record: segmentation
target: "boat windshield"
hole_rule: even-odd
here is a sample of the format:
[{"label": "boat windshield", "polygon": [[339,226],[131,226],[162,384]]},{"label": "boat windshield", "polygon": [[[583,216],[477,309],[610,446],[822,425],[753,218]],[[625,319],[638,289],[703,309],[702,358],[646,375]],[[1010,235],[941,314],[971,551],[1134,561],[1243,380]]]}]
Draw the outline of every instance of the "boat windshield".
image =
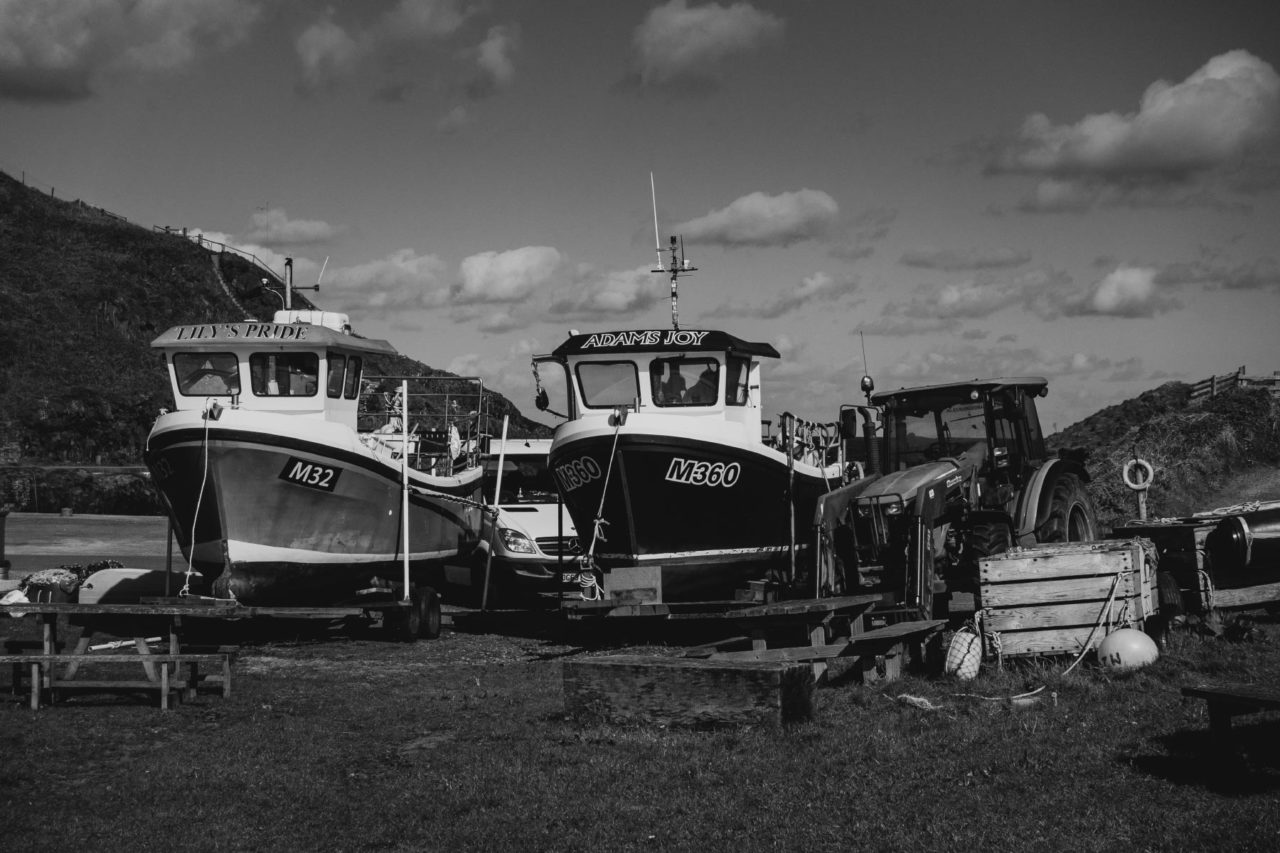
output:
[{"label": "boat windshield", "polygon": [[250,356],[250,365],[253,393],[258,396],[315,396],[318,388],[319,360],[317,353],[286,353],[255,353]]},{"label": "boat windshield", "polygon": [[715,359],[705,358],[670,357],[652,359],[649,369],[652,395],[655,404],[660,407],[695,406],[714,405],[718,399],[718,377],[719,365]]},{"label": "boat windshield", "polygon": [[590,408],[609,408],[617,406],[634,404],[639,395],[638,376],[635,364],[629,361],[623,362],[586,362],[578,365],[576,371],[584,405]]},{"label": "boat windshield", "polygon": [[179,391],[183,396],[226,396],[240,393],[240,384],[238,360],[233,353],[175,353],[172,358]]}]

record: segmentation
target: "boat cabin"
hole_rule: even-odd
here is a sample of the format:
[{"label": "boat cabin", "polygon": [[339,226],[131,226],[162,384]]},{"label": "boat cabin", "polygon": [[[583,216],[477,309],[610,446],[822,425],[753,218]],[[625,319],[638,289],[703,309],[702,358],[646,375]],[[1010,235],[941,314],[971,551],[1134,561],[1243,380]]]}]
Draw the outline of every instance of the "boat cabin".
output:
[{"label": "boat cabin", "polygon": [[356,426],[364,361],[369,355],[396,354],[388,342],[352,336],[346,315],[315,311],[280,311],[271,322],[240,322],[173,326],[151,344],[164,353],[176,410],[205,410],[214,401],[225,407],[308,416]]},{"label": "boat cabin", "polygon": [[[641,414],[705,417],[739,423],[751,434],[761,434],[760,358],[780,356],[771,344],[744,341],[721,331],[666,329],[572,334],[548,356],[535,357],[535,367],[555,363],[563,369],[565,416],[570,420],[611,413],[620,408]],[[539,376],[538,408],[549,409],[550,401]],[[548,370],[548,384],[559,386],[559,376]]]}]

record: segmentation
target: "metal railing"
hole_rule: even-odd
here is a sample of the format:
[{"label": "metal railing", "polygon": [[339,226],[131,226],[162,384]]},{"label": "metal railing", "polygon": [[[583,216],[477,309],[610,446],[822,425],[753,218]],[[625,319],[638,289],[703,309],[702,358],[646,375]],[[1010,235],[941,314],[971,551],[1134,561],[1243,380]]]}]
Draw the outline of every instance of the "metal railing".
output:
[{"label": "metal railing", "polygon": [[[458,471],[479,466],[484,438],[489,435],[487,398],[482,379],[476,377],[428,376],[372,376],[364,378],[367,390],[361,397],[358,416],[358,432],[367,447],[398,462],[406,453],[409,467],[420,472],[437,476],[450,476]],[[408,440],[406,448],[399,386],[408,381]]]}]

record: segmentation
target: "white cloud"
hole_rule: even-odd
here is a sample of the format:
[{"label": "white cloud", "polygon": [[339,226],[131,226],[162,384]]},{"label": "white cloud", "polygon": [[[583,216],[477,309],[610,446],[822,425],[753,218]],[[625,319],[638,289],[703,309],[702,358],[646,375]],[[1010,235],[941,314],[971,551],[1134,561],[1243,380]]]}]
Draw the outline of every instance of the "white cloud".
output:
[{"label": "white cloud", "polygon": [[468,94],[474,98],[484,97],[509,86],[515,78],[514,56],[519,46],[519,31],[517,27],[499,25],[490,28],[485,39],[476,49],[476,62],[482,74],[468,86]]},{"label": "white cloud", "polygon": [[647,266],[630,270],[610,272],[601,277],[586,277],[555,294],[549,308],[549,320],[561,317],[592,320],[611,320],[643,312],[663,300],[669,293],[667,280],[651,272]]},{"label": "white cloud", "polygon": [[469,110],[463,105],[457,105],[436,122],[436,128],[441,134],[450,135],[456,133],[467,127],[472,121],[472,116]]},{"label": "white cloud", "polygon": [[905,266],[950,271],[975,270],[1016,267],[1027,263],[1030,259],[1029,253],[1008,248],[1002,248],[991,250],[954,250],[931,247],[923,247],[905,251],[900,260]]},{"label": "white cloud", "polygon": [[137,2],[133,0],[62,0],[51,2],[12,0],[0,4],[0,99],[32,101],[66,101],[91,96],[96,79],[104,73],[126,69],[149,71],[177,69],[191,62],[201,52],[224,49],[241,41],[256,23],[261,11],[256,0],[170,0],[166,2]]},{"label": "white cloud", "polygon": [[313,91],[329,88],[346,77],[356,65],[365,48],[342,27],[335,23],[329,15],[306,29],[296,41],[295,48],[301,67],[301,85],[304,90]]},{"label": "white cloud", "polygon": [[1119,266],[1083,293],[1063,297],[1057,300],[1063,314],[1070,316],[1087,315],[1129,317],[1127,318],[1148,317],[1179,307],[1180,303],[1157,283],[1157,269],[1151,267]]},{"label": "white cloud", "polygon": [[304,245],[328,242],[344,230],[319,220],[291,220],[283,208],[272,208],[267,210],[255,212],[251,218],[251,229],[245,238],[250,241],[270,246],[281,245]]},{"label": "white cloud", "polygon": [[[301,73],[300,87],[306,92],[332,88],[349,77],[367,57],[385,55],[389,49],[407,46],[414,47],[451,36],[461,28],[471,13],[464,9],[463,0],[402,0],[364,28],[353,32],[335,22],[333,8],[326,9],[323,17],[308,27],[295,42]],[[403,85],[382,88],[384,92],[404,92]]]},{"label": "white cloud", "polygon": [[812,302],[835,300],[856,290],[858,286],[858,278],[836,279],[824,272],[820,271],[804,279],[790,290],[761,305],[756,306],[744,305],[732,302],[725,303],[708,313],[716,317],[745,316],[773,319],[799,309]]},{"label": "white cloud", "polygon": [[447,289],[441,285],[448,267],[435,255],[419,255],[411,249],[402,249],[380,259],[352,267],[330,268],[323,286],[326,301],[333,298],[344,310],[356,315],[386,316],[400,311],[443,306],[447,300]]},{"label": "white cloud", "polygon": [[673,0],[652,10],[634,33],[633,41],[640,80],[646,86],[668,86],[690,81],[704,82],[713,78],[719,65],[730,56],[750,52],[782,36],[784,28],[783,20],[743,2],[725,6],[713,3],[690,7],[685,0]]},{"label": "white cloud", "polygon": [[676,231],[689,241],[712,245],[769,247],[786,246],[800,241],[823,238],[831,232],[839,213],[838,205],[830,195],[821,191],[802,189],[773,196],[758,192],[741,197],[725,207],[676,226]]},{"label": "white cloud", "polygon": [[[1177,182],[1208,171],[1234,165],[1237,160],[1255,154],[1260,144],[1273,139],[1280,128],[1280,78],[1269,64],[1241,49],[1215,57],[1181,83],[1158,81],[1147,88],[1135,113],[1090,114],[1074,124],[1056,125],[1044,114],[1033,114],[1025,120],[1015,139],[1000,151],[988,168],[994,172],[1039,174],[1064,179],[1090,179],[1113,183],[1138,182]],[[1070,199],[1061,186],[1050,190]]]},{"label": "white cloud", "polygon": [[484,252],[464,259],[460,266],[460,284],[453,290],[452,299],[455,304],[461,304],[521,301],[535,289],[550,282],[559,271],[562,263],[561,254],[552,247],[532,246],[504,252]]}]

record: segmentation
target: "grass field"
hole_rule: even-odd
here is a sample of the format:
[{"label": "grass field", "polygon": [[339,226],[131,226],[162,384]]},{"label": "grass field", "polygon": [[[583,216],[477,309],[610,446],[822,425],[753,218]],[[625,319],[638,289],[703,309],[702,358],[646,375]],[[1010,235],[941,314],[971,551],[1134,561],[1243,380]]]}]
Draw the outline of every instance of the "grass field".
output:
[{"label": "grass field", "polygon": [[[817,691],[815,720],[782,730],[763,727],[700,731],[576,724],[563,712],[562,661],[580,656],[620,652],[671,655],[677,647],[656,635],[586,632],[550,614],[460,619],[436,640],[401,645],[339,625],[230,624],[216,640],[241,644],[232,698],[210,693],[163,713],[144,694],[72,694],[55,706],[32,713],[24,696],[8,695],[8,668],[0,669],[0,835],[5,850],[565,850],[908,850],[1005,849],[1091,851],[1280,850],[1280,722],[1275,715],[1237,718],[1244,762],[1225,761],[1211,749],[1205,703],[1179,695],[1185,684],[1280,684],[1280,621],[1261,612],[1233,620],[1223,637],[1181,630],[1152,667],[1128,674],[1103,671],[1087,660],[1066,675],[1067,660],[984,669],[973,683],[915,675],[873,688],[839,679]],[[36,638],[39,625],[31,618],[0,620],[0,638]],[[1025,705],[1007,697],[1044,687]]]}]

